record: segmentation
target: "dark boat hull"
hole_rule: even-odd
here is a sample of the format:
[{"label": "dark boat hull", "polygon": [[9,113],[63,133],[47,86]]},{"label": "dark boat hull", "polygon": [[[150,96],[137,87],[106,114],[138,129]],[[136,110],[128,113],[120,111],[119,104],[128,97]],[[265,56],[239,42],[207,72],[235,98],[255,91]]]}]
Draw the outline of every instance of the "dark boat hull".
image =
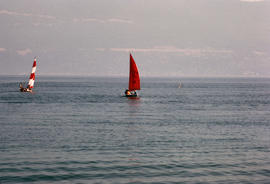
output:
[{"label": "dark boat hull", "polygon": [[124,95],[127,97],[137,97],[139,95],[135,94],[130,94],[132,95]]},{"label": "dark boat hull", "polygon": [[32,93],[32,90],[30,90],[26,88],[20,88],[20,92],[28,92]]}]

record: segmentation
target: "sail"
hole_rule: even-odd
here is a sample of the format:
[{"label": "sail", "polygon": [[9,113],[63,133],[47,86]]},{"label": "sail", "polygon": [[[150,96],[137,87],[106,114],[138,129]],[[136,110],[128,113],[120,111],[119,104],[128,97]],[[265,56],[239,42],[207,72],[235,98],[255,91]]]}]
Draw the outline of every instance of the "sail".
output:
[{"label": "sail", "polygon": [[138,70],[135,62],[131,54],[130,55],[130,68],[129,83],[129,90],[131,91],[136,90],[140,90],[140,80]]},{"label": "sail", "polygon": [[28,86],[31,88],[35,87],[34,86],[35,79],[36,65],[36,58],[35,58],[33,63],[31,75],[30,74]]}]

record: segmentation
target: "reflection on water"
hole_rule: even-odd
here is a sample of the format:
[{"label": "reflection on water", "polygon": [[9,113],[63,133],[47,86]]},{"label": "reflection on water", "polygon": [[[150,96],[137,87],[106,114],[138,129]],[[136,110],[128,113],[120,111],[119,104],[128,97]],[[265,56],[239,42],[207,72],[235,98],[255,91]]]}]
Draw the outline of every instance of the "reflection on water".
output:
[{"label": "reflection on water", "polygon": [[127,100],[128,108],[128,112],[130,116],[133,116],[140,111],[141,98],[139,97],[128,97]]}]

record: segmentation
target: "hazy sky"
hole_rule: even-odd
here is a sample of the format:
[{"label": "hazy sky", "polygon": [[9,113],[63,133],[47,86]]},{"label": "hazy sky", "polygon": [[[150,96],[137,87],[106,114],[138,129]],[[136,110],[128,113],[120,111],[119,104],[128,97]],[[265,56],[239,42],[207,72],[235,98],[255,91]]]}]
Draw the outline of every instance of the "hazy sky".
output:
[{"label": "hazy sky", "polygon": [[0,74],[30,74],[33,57],[38,56],[37,75],[84,75],[107,76],[128,76],[129,58],[128,52],[132,51],[141,76],[175,76],[179,77],[202,76],[225,76],[270,77],[270,0],[0,0]]}]

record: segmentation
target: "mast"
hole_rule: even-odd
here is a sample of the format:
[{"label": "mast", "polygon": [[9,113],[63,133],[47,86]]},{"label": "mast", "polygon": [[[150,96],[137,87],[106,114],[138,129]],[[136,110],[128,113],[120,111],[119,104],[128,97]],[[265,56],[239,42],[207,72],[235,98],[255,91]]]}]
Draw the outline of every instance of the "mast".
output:
[{"label": "mast", "polygon": [[36,65],[36,58],[35,58],[33,63],[32,70],[32,71],[29,78],[28,87],[32,89],[34,86],[35,79]]}]

